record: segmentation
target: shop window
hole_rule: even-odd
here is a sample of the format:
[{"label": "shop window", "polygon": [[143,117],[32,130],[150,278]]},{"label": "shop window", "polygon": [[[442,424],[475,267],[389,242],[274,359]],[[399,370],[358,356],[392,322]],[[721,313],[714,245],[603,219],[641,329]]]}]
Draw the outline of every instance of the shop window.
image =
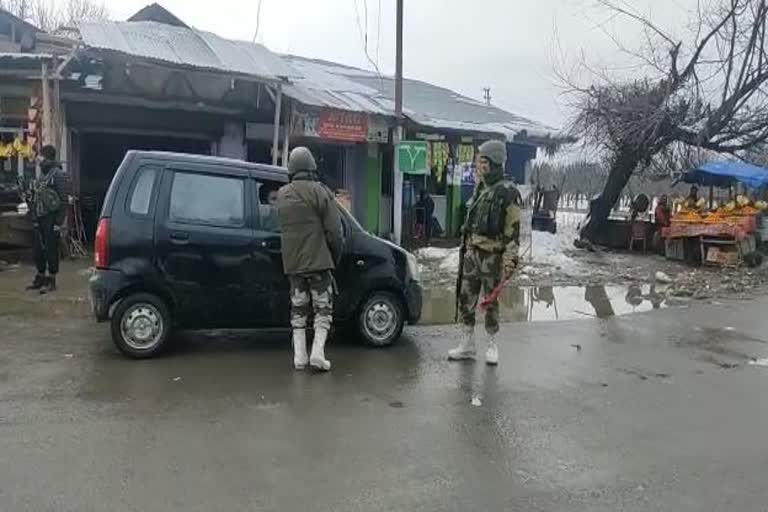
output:
[{"label": "shop window", "polygon": [[244,207],[244,183],[243,179],[181,172],[175,172],[171,193],[169,218],[177,222],[220,226],[227,227],[244,227],[245,212]]}]

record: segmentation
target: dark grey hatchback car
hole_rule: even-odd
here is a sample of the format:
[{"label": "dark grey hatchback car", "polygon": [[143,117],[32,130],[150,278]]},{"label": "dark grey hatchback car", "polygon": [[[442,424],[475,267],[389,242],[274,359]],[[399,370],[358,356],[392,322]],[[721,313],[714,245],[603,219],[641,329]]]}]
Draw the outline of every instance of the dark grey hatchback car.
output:
[{"label": "dark grey hatchback car", "polygon": [[[290,316],[289,286],[282,270],[279,225],[274,207],[269,204],[269,194],[287,182],[287,172],[284,168],[214,157],[156,152],[132,151],[125,156],[110,185],[100,218],[95,239],[95,271],[89,282],[93,313],[99,322],[110,321],[112,338],[119,351],[132,358],[150,358],[164,349],[173,329],[229,329],[288,328]],[[338,286],[334,319],[339,326],[354,326],[364,341],[375,346],[388,346],[400,337],[405,323],[416,323],[421,316],[422,296],[415,257],[396,245],[368,234],[346,210],[340,207],[344,229],[344,253],[335,275]]]}]

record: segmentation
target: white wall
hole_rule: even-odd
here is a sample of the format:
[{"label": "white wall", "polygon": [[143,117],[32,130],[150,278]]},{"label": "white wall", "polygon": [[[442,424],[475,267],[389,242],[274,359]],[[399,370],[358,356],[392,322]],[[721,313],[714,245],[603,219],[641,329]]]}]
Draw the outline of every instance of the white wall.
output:
[{"label": "white wall", "polygon": [[243,160],[247,159],[247,150],[245,142],[245,128],[242,122],[231,121],[224,124],[224,133],[218,142],[215,154],[219,156]]}]

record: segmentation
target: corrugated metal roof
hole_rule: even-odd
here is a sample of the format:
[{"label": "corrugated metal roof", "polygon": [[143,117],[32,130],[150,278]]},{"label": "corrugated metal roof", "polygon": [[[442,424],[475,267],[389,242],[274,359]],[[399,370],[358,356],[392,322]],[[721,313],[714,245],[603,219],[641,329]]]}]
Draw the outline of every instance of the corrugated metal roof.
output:
[{"label": "corrugated metal roof", "polygon": [[[428,127],[503,135],[510,140],[524,131],[531,137],[558,137],[558,130],[543,124],[469,98],[448,89],[417,80],[404,79],[404,114],[416,123]],[[286,89],[286,94],[302,103],[309,105],[390,116],[394,116],[394,80],[368,71],[329,62],[286,55],[286,59],[302,78],[296,78]]]},{"label": "corrugated metal roof", "polygon": [[293,76],[296,72],[280,58],[263,46],[248,42],[228,40],[211,33],[149,21],[141,22],[114,22],[82,23],[79,28],[83,43],[86,47],[117,52],[129,55],[161,61],[181,66],[247,75],[273,81]]},{"label": "corrugated metal roof", "polygon": [[[287,79],[291,82],[285,85],[285,94],[306,105],[394,117],[394,80],[390,77],[383,77],[369,71],[324,61],[314,60],[288,55],[281,58],[263,46],[249,42],[229,40],[207,32],[149,21],[134,22],[112,22],[84,23],[79,27],[83,43],[88,48],[106,50],[192,68],[241,74],[272,81]],[[416,80],[404,79],[404,114],[418,124],[429,127],[503,135],[511,140],[523,131],[534,137],[558,137],[556,129],[466,97],[447,89]]]}]

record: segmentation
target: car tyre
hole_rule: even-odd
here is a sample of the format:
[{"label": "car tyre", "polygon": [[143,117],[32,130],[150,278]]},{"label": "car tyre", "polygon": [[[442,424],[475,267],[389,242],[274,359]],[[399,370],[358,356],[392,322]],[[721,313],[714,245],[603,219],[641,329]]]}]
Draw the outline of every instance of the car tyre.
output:
[{"label": "car tyre", "polygon": [[404,308],[401,300],[393,294],[388,292],[375,292],[365,300],[358,313],[358,332],[366,344],[375,347],[385,347],[391,345],[400,338],[405,324]]},{"label": "car tyre", "polygon": [[172,328],[171,317],[166,303],[154,294],[140,293],[125,298],[117,305],[111,318],[111,332],[114,345],[125,355],[134,359],[144,359],[154,357],[167,347]]}]

